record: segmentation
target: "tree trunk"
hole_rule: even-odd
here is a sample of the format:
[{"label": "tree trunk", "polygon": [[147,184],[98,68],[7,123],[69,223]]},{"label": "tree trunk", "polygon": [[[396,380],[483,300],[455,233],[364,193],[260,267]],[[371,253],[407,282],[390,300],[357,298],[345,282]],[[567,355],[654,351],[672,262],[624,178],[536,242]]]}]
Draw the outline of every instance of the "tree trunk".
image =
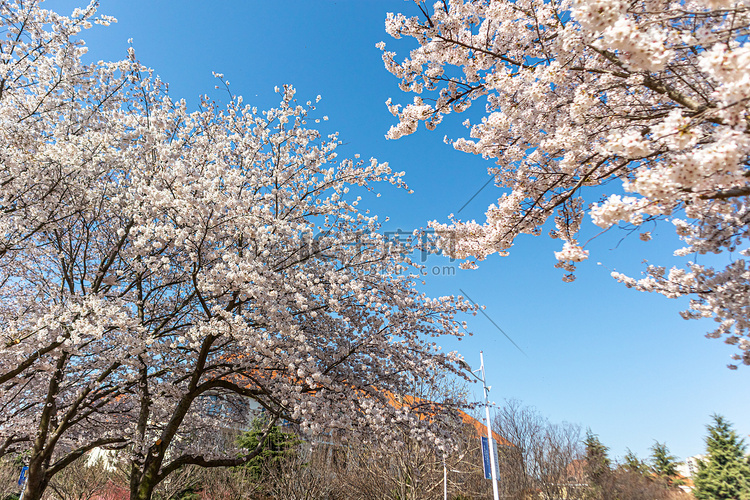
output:
[{"label": "tree trunk", "polygon": [[157,484],[156,472],[149,468],[144,473],[140,480],[131,484],[130,500],[151,500],[153,491]]},{"label": "tree trunk", "polygon": [[44,455],[40,453],[34,456],[33,455],[29,464],[29,468],[23,496],[23,500],[40,500],[49,482],[44,465]]}]

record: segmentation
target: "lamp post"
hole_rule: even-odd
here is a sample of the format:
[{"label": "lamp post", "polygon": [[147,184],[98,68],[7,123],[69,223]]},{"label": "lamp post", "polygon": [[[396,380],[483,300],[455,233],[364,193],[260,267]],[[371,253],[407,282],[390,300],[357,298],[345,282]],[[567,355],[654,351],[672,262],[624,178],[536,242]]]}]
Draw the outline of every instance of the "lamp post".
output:
[{"label": "lamp post", "polygon": [[443,456],[443,469],[444,475],[443,479],[444,485],[443,492],[444,490],[444,500],[448,500],[447,485],[447,468],[445,458],[445,453]]},{"label": "lamp post", "polygon": [[[491,387],[487,386],[486,381],[483,357],[483,352],[480,350],[480,359],[481,365],[478,370],[471,371],[473,376],[482,382],[483,386],[485,405],[486,423],[489,451],[491,475],[491,479],[493,488],[493,494],[494,500],[499,500],[499,495],[496,470],[496,457],[493,446],[492,447],[493,440],[490,421],[489,402],[488,395]],[[478,371],[481,372],[481,377],[475,373]]]}]

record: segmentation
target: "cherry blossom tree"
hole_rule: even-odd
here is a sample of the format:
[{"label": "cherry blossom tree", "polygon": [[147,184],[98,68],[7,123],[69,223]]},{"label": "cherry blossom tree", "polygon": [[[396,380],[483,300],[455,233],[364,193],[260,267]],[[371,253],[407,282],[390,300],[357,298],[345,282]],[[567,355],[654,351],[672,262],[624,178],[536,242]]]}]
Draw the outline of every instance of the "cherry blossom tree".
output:
[{"label": "cherry blossom tree", "polygon": [[[236,458],[220,446],[214,449],[198,438],[219,419],[243,421],[242,398],[252,398],[271,415],[299,423],[303,432],[375,434],[405,425],[416,439],[441,442],[410,408],[396,408],[389,403],[389,395],[401,393],[416,379],[430,379],[435,370],[457,373],[455,354],[443,354],[423,337],[460,333],[462,325],[454,321],[454,312],[468,305],[451,297],[432,301],[416,291],[410,248],[381,236],[377,217],[357,210],[360,198],[349,191],[365,192],[380,181],[402,186],[401,175],[373,159],[336,160],[337,135],[325,138],[304,126],[314,103],[297,104],[292,87],[283,87],[281,106],[261,113],[234,96],[226,107],[204,100],[201,111],[187,113],[183,104],[153,106],[151,119],[159,125],[148,132],[159,135],[147,144],[159,145],[154,161],[144,157],[130,173],[134,186],[117,197],[121,208],[135,224],[127,232],[131,245],[123,250],[132,266],[125,274],[138,282],[131,292],[147,294],[153,299],[138,301],[144,318],[152,318],[144,351],[140,356],[143,383],[139,387],[140,404],[131,479],[131,496],[147,499],[154,485],[183,465],[218,466],[242,464],[248,457]],[[227,409],[220,417],[206,418],[202,395],[217,397]],[[169,372],[153,375],[162,366],[169,366]]]},{"label": "cherry blossom tree", "polygon": [[[135,67],[131,60],[114,63],[82,64],[81,57],[87,50],[77,35],[93,23],[108,24],[113,20],[105,16],[95,17],[96,4],[74,11],[70,18],[39,8],[37,2],[1,2],[0,7],[0,117],[3,140],[0,155],[0,336],[0,454],[29,451],[28,497],[37,498],[54,475],[93,447],[126,443],[120,418],[126,408],[122,398],[132,384],[123,373],[123,362],[130,354],[130,342],[114,342],[109,333],[133,333],[139,324],[129,315],[127,303],[106,296],[105,275],[115,262],[121,239],[109,237],[105,225],[116,218],[107,202],[116,174],[112,163],[128,146],[128,93],[137,89],[129,80]],[[106,407],[111,418],[99,419],[100,409]]]},{"label": "cherry blossom tree", "polygon": [[[418,44],[402,62],[380,42],[386,69],[401,79],[400,89],[417,94],[406,107],[387,101],[398,122],[386,135],[393,140],[415,131],[420,121],[431,131],[451,112],[461,113],[479,99],[485,107],[464,123],[469,136],[449,141],[457,150],[480,155],[495,163],[488,170],[504,193],[487,211],[485,223],[452,219],[450,224],[430,223],[442,238],[437,244],[468,267],[496,252],[505,256],[519,234],[538,235],[549,228],[549,236],[563,240],[556,264],[567,272],[564,280],[572,281],[576,264],[588,258],[589,252],[579,240],[584,214],[603,230],[618,226],[649,240],[652,222],[670,222],[685,245],[674,252],[685,264],[669,269],[651,264],[641,280],[613,272],[613,277],[629,287],[673,297],[688,296],[692,299],[684,318],[713,317],[719,324],[708,335],[739,347],[732,359],[750,365],[748,242],[748,100],[750,96],[750,48],[747,43],[750,14],[747,3],[721,0],[633,1],[611,0],[444,0],[431,5],[418,1],[416,17],[389,13],[385,30],[395,38],[411,38]],[[716,268],[689,260],[689,255],[727,253],[726,266]],[[607,194],[592,204],[584,199],[585,192],[603,192]]]},{"label": "cherry blossom tree", "polygon": [[133,50],[124,62],[83,64],[86,48],[78,35],[93,22],[110,23],[110,17],[95,18],[96,2],[66,17],[41,9],[37,1],[1,2],[0,133],[4,134],[0,174],[0,408],[0,453],[29,451],[30,467],[25,499],[37,500],[55,475],[93,447],[122,448],[129,463],[131,499],[149,499],[158,483],[187,465],[214,467],[243,464],[263,447],[242,455],[224,439],[225,430],[247,424],[249,401],[265,409],[270,427],[282,417],[310,433],[341,433],[388,438],[406,430],[411,438],[445,448],[446,441],[435,406],[429,405],[430,419],[420,418],[419,407],[390,405],[390,399],[418,382],[435,385],[434,373],[462,373],[456,353],[442,353],[431,337],[463,334],[464,325],[454,315],[472,307],[450,296],[432,300],[416,290],[420,267],[409,259],[414,248],[402,241],[392,241],[380,234],[378,217],[358,208],[361,198],[383,183],[405,188],[400,174],[374,159],[337,159],[338,135],[323,136],[306,125],[316,103],[297,103],[293,87],[277,88],[281,103],[275,108],[261,112],[230,93],[224,105],[204,98],[196,112],[170,97],[161,81],[137,62]]}]

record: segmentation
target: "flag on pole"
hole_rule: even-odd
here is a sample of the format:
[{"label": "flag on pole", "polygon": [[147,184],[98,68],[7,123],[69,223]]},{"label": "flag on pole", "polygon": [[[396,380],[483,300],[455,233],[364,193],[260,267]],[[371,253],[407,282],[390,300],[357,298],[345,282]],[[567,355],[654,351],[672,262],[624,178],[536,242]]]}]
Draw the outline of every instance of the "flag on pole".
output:
[{"label": "flag on pole", "polygon": [[18,484],[19,486],[23,486],[26,481],[29,467],[27,466],[23,466],[18,480]]},{"label": "flag on pole", "polygon": [[[491,466],[490,453],[490,449],[487,437],[481,437],[484,472],[485,479],[492,479]],[[493,438],[492,443],[492,452],[494,453],[495,461],[495,476],[499,479],[500,477],[498,463],[497,443]]]}]

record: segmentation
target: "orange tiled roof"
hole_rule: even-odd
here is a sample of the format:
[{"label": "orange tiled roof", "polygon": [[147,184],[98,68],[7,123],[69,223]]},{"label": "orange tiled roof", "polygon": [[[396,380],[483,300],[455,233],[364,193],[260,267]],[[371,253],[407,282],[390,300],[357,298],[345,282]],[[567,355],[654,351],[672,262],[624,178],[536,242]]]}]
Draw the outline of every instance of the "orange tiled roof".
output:
[{"label": "orange tiled roof", "polygon": [[[400,408],[404,406],[431,406],[440,407],[439,403],[435,403],[418,397],[409,395],[400,397],[400,398],[389,392],[387,394],[389,403],[396,408]],[[475,430],[477,437],[485,437],[487,433],[486,425],[462,410],[456,410],[464,423],[471,426]],[[512,446],[510,442],[501,437],[498,433],[492,430],[492,435],[497,444],[503,446]]]}]

